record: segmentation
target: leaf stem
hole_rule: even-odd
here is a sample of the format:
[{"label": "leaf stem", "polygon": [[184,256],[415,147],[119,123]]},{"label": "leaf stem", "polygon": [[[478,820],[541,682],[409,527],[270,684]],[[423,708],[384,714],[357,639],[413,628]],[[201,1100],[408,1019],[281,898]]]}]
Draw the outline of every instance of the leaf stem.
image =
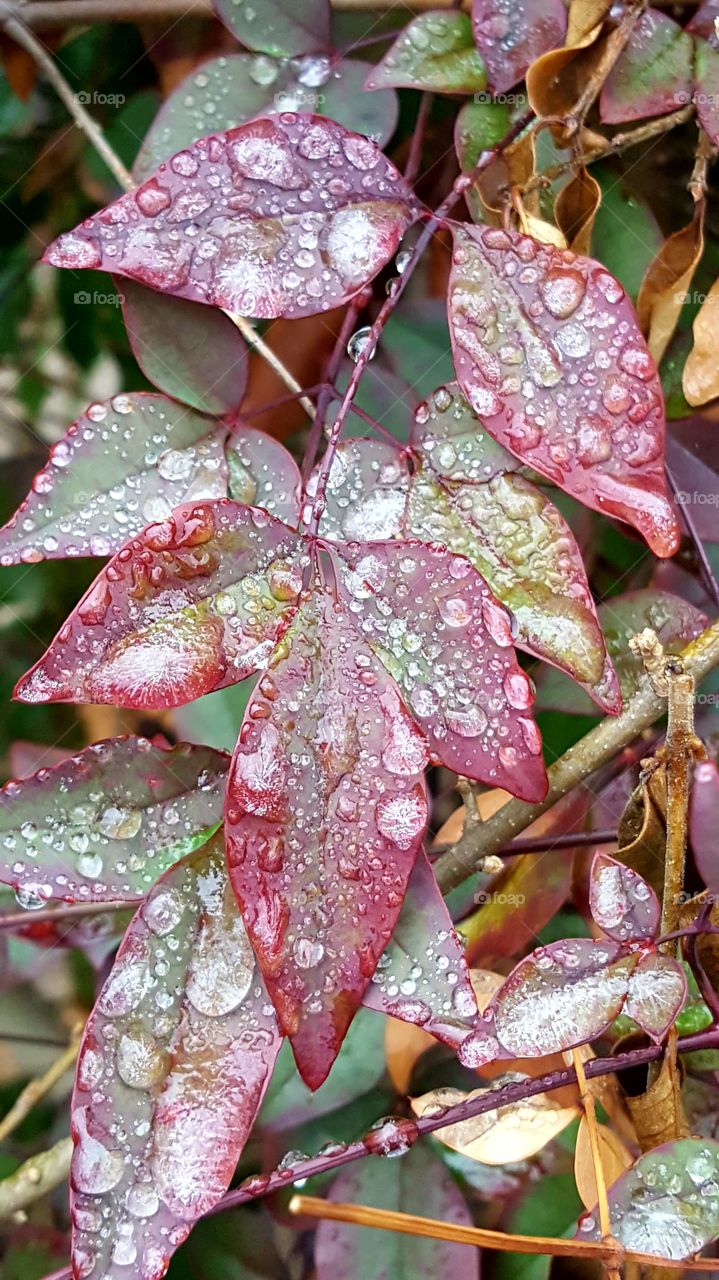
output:
[{"label": "leaf stem", "polygon": [[[697,742],[694,732],[694,710],[695,682],[691,671],[687,671],[679,660],[669,660],[665,672],[668,688],[668,717],[666,741],[662,753],[666,762],[666,849],[661,923],[660,928],[663,935],[672,933],[679,926],[679,909],[683,884],[687,841],[690,764],[696,752]],[[676,952],[677,943],[667,942],[661,948],[669,954]]]},{"label": "leaf stem", "polygon": [[67,1072],[73,1069],[77,1056],[79,1041],[76,1034],[71,1043],[43,1075],[28,1083],[0,1122],[0,1142],[4,1141],[19,1125],[39,1102]]},{"label": "leaf stem", "polygon": [[[0,1221],[6,1220],[20,1212],[66,1180],[69,1173],[73,1146],[71,1137],[64,1137],[51,1148],[29,1159],[8,1176],[0,1181]],[[66,1273],[60,1273],[70,1275],[69,1267]]]}]

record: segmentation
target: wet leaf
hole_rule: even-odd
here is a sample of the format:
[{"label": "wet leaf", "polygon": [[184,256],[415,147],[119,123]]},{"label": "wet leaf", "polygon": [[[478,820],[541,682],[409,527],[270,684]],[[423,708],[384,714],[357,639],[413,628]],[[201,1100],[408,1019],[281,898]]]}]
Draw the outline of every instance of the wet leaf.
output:
[{"label": "wet leaf", "polygon": [[229,496],[237,502],[262,508],[292,528],[296,527],[299,519],[301,479],[299,469],[291,454],[276,440],[259,430],[240,424],[232,429],[227,439],[226,456],[229,473]]},{"label": "wet leaf", "polygon": [[[618,179],[615,169],[600,164],[591,167],[594,177],[599,181],[602,191],[602,200],[597,210],[593,233],[594,254],[620,282],[632,299],[637,297],[645,271],[665,240],[663,234],[647,200],[641,198],[625,183]],[[617,235],[619,223],[623,232]]]},{"label": "wet leaf", "polygon": [[[476,1248],[419,1237],[409,1237],[337,1222],[322,1221],[317,1232],[315,1250],[316,1280],[386,1280],[390,1277],[408,1276],[415,1280],[430,1280],[434,1277],[451,1277],[455,1280],[479,1280],[479,1253]],[[451,1174],[423,1145],[417,1145],[402,1159],[364,1160],[347,1167],[331,1184],[329,1200],[366,1204],[379,1208],[436,1217],[443,1221],[471,1225],[471,1214]]]},{"label": "wet leaf", "polygon": [[96,744],[65,761],[21,781],[8,782],[0,793],[0,880],[16,889],[20,904],[31,909],[54,897],[67,901],[135,900],[145,895],[153,882],[180,858],[206,842],[221,820],[228,756],[202,746],[180,745],[166,749],[143,738],[127,737]]},{"label": "wet leaf", "polygon": [[250,49],[279,57],[291,57],[328,48],[330,43],[330,6],[327,0],[304,0],[300,8],[291,0],[263,0],[259,5],[253,0],[214,0],[216,12],[242,44]]},{"label": "wet leaf", "polygon": [[676,327],[695,270],[701,257],[704,245],[702,208],[698,205],[691,223],[667,238],[648,267],[641,285],[637,301],[637,313],[642,332],[646,334],[649,350],[657,362],[662,359]]},{"label": "wet leaf", "polygon": [[[455,260],[450,283],[450,321],[457,378],[466,397],[493,436],[527,463],[587,505],[631,523],[641,531],[657,555],[671,555],[679,543],[678,521],[667,494],[663,471],[664,417],[661,390],[655,367],[637,328],[632,307],[618,282],[593,259],[573,257],[510,230],[454,226]],[[503,313],[501,329],[497,324],[498,309]]]},{"label": "wet leaf", "polygon": [[[575,1119],[580,1112],[579,1106],[559,1106],[544,1095],[536,1095],[517,1103],[511,1103],[434,1131],[433,1137],[468,1158],[490,1165],[513,1164],[530,1158],[545,1147]],[[480,1098],[511,1082],[519,1082],[528,1078],[515,1072],[497,1078],[489,1088],[477,1089],[467,1093],[455,1088],[438,1088],[411,1100],[413,1110],[418,1117],[428,1116],[440,1109]]]},{"label": "wet leaf", "polygon": [[504,93],[523,78],[526,70],[539,56],[563,41],[567,23],[567,12],[561,0],[473,0],[472,17],[475,39],[486,64],[490,88],[494,94]]},{"label": "wet leaf", "polygon": [[[416,215],[416,200],[396,169],[370,140],[320,116],[287,114],[261,119],[198,141],[166,162],[144,183],[51,244],[43,258],[58,267],[104,269],[169,294],[258,318],[295,317],[326,311],[348,299],[377,274],[394,253],[402,236]],[[191,223],[195,236],[180,238]]]},{"label": "wet leaf", "polygon": [[407,541],[370,544],[332,544],[339,589],[358,629],[397,682],[415,720],[426,735],[434,757],[456,772],[506,789],[524,799],[539,800],[546,794],[546,777],[541,751],[541,738],[531,713],[533,696],[530,682],[517,664],[512,644],[509,616],[468,561],[441,548]]},{"label": "wet leaf", "polygon": [[260,116],[269,116],[287,111],[314,111],[373,139],[381,147],[388,141],[395,129],[398,112],[397,96],[388,89],[371,95],[363,91],[368,63],[351,59],[332,60],[328,57],[314,55],[292,63],[241,53],[211,59],[198,66],[165,100],[144,139],[133,169],[137,181],[145,180],[161,163],[206,135],[209,122],[216,131],[230,130]]},{"label": "wet leaf", "polygon": [[682,386],[687,402],[693,406],[699,406],[719,396],[719,375],[717,371],[716,352],[717,330],[717,309],[719,305],[719,281],[715,281],[709,293],[704,300],[693,323],[693,346],[685,363],[682,378]]},{"label": "wet leaf", "polygon": [[78,1272],[96,1269],[111,1280],[121,1280],[130,1273],[160,1280],[177,1245],[184,1239],[193,1221],[210,1210],[226,1190],[253,1122],[281,1040],[225,875],[220,839],[170,870],[155,887],[129,926],[112,970],[86,1026],[79,1057],[72,1109],[72,1131],[75,1144],[72,1167],[73,1263]]},{"label": "wet leaf", "polygon": [[[410,480],[407,454],[390,444],[372,439],[351,439],[340,443],[332,461],[326,492],[326,503],[319,529],[321,535],[332,540],[375,541],[397,537],[403,534],[405,508]],[[317,475],[316,471],[308,483],[307,494],[311,499],[316,493]]]},{"label": "wet leaf", "polygon": [[572,251],[577,254],[589,255],[591,248],[592,231],[602,197],[601,188],[597,180],[582,166],[568,181],[558,194],[555,202],[554,213],[557,224],[563,232]]},{"label": "wet leaf", "polygon": [[602,122],[613,124],[665,114],[691,101],[692,96],[693,44],[691,37],[669,16],[653,8],[641,14],[633,29],[627,44],[604,82],[599,102]]},{"label": "wet leaf", "polygon": [[645,1091],[637,1096],[626,1095],[625,1102],[635,1127],[637,1141],[643,1151],[651,1150],[664,1143],[689,1136],[690,1131],[684,1109],[682,1097],[682,1075],[676,1059],[676,1054],[670,1052],[663,1055],[658,1076],[650,1083]]},{"label": "wet leaf", "polygon": [[717,814],[719,810],[719,771],[714,761],[702,761],[695,766],[690,796],[690,839],[696,867],[707,888],[713,892],[719,892],[719,842],[717,838]]},{"label": "wet leaf", "polygon": [[[512,111],[507,103],[493,101],[485,93],[478,102],[470,101],[463,104],[456,118],[454,136],[455,148],[459,165],[463,173],[471,173],[483,151],[489,150],[504,138],[512,125]],[[473,221],[482,222],[486,221],[478,186],[476,182],[463,193]],[[499,155],[490,168],[500,160]]]},{"label": "wet leaf", "polygon": [[266,665],[280,631],[286,626],[301,589],[300,540],[289,528],[259,510],[225,500],[178,507],[167,521],[151,525],[108,563],[38,663],[19,681],[15,696],[27,702],[69,701],[102,702],[148,709],[176,706],[240,680]]},{"label": "wet leaf", "polygon": [[426,825],[427,805],[422,776],[427,757],[426,743],[404,709],[392,680],[354,629],[349,614],[318,589],[302,607],[256,691],[245,716],[228,783],[227,833],[230,876],[284,1033],[289,1035],[302,1078],[313,1089],[325,1079],[360,1000],[393,931]]},{"label": "wet leaf", "polygon": [[486,88],[487,76],[483,61],[475,45],[469,15],[456,11],[423,13],[409,22],[379,64],[371,71],[366,83],[366,89],[403,86],[449,93],[471,93]]},{"label": "wet leaf", "polygon": [[34,479],[32,490],[9,523],[0,532],[0,564],[25,563],[70,556],[113,554],[150,523],[167,518],[174,507],[197,498],[221,498],[227,493],[227,473],[223,445],[226,432],[218,423],[158,394],[134,393],[92,405],[51,449],[48,464]]},{"label": "wet leaf", "polygon": [[[719,1165],[719,1143],[708,1139],[690,1138],[661,1145],[643,1156],[609,1190],[609,1204],[613,1235],[626,1248],[655,1255],[659,1258],[679,1260],[691,1257],[719,1234],[719,1191],[717,1184]],[[600,1240],[601,1233],[597,1218],[593,1215],[581,1218],[576,1238],[580,1240]]]},{"label": "wet leaf", "polygon": [[[586,1116],[582,1116],[576,1140],[574,1170],[577,1189],[586,1209],[591,1210],[597,1205],[598,1195],[593,1155]],[[611,1186],[633,1163],[633,1156],[619,1136],[605,1125],[597,1125],[597,1131],[601,1166],[606,1187]]]},{"label": "wet leaf", "polygon": [[123,318],[133,353],[144,374],[159,390],[200,411],[220,415],[238,407],[244,394],[247,378],[247,348],[235,325],[218,311],[146,288],[127,278],[118,284],[118,291],[123,300]]},{"label": "wet leaf", "polygon": [[694,51],[694,85],[693,100],[696,107],[698,120],[712,142],[715,146],[719,145],[719,53],[717,49],[715,33],[713,46],[705,40],[695,40]]},{"label": "wet leaf", "polygon": [[461,932],[466,941],[468,956],[472,964],[492,965],[519,955],[556,914],[568,897],[571,889],[573,855],[571,850],[556,850],[548,860],[532,855],[519,855],[508,860],[502,872],[484,889],[478,890],[474,896],[478,909],[461,923]]},{"label": "wet leaf", "polygon": [[650,950],[642,956],[631,974],[624,1012],[636,1021],[643,1030],[657,1042],[663,1039],[679,1013],[687,994],[686,980],[682,966],[674,958]]},{"label": "wet leaf", "polygon": [[591,913],[595,921],[607,936],[621,943],[654,939],[659,926],[660,908],[656,895],[643,878],[635,871],[605,854],[599,853],[593,857],[590,876],[590,893],[589,902]]}]

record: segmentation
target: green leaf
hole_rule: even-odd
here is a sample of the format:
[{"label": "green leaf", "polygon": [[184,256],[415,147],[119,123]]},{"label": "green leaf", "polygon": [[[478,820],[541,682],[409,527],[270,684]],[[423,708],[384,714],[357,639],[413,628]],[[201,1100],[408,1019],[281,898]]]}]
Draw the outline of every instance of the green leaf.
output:
[{"label": "green leaf", "polygon": [[280,57],[312,53],[329,45],[330,6],[328,0],[302,0],[301,5],[294,0],[215,0],[215,8],[218,15],[245,46],[251,49]]},{"label": "green leaf", "polygon": [[602,187],[602,199],[596,214],[592,238],[594,254],[620,282],[631,297],[635,300],[647,268],[661,247],[664,237],[657,221],[648,204],[627,187],[624,181],[608,166],[598,165],[592,167],[592,173]]},{"label": "green leaf", "polygon": [[[569,1236],[583,1205],[577,1191],[573,1174],[562,1174],[544,1174],[539,1182],[529,1187],[518,1206],[511,1213],[506,1229],[514,1234],[542,1235],[560,1238]],[[495,1272],[496,1280],[545,1280],[549,1275],[552,1259],[548,1258],[507,1253],[496,1255]]]},{"label": "green leaf", "polygon": [[372,90],[384,87],[407,87],[451,93],[471,93],[485,88],[487,82],[486,69],[474,42],[470,17],[465,13],[455,12],[433,12],[422,14],[409,23],[388,52],[367,79],[366,88]]}]

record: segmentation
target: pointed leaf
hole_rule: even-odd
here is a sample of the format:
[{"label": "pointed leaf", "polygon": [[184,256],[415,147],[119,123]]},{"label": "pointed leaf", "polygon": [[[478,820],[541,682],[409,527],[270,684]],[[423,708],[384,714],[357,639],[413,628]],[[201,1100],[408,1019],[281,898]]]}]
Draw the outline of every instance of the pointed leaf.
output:
[{"label": "pointed leaf", "polygon": [[675,1021],[686,999],[687,985],[684,971],[680,963],[673,958],[652,950],[643,955],[631,975],[624,1011],[626,1015],[634,1019],[650,1037],[657,1041],[661,1040]]},{"label": "pointed leaf", "polygon": [[[545,1147],[565,1129],[580,1114],[578,1105],[563,1106],[544,1095],[537,1095],[515,1103],[510,1103],[433,1131],[433,1137],[468,1158],[491,1166],[513,1164],[530,1158]],[[529,1078],[516,1072],[496,1078],[488,1087],[466,1092],[453,1088],[438,1088],[412,1100],[412,1108],[417,1117],[429,1116],[439,1108],[445,1108],[480,1098],[509,1083],[518,1083]]]},{"label": "pointed leaf", "polygon": [[87,1024],[79,1056],[72,1108],[72,1131],[75,1144],[72,1166],[73,1263],[77,1275],[94,1271],[111,1280],[124,1280],[129,1274],[161,1280],[175,1247],[184,1239],[193,1221],[210,1210],[227,1188],[252,1125],[281,1039],[226,877],[220,840],[171,869],[152,891],[128,928],[113,968]]},{"label": "pointed leaf", "polygon": [[471,409],[456,383],[452,382],[436,389],[428,399],[418,406],[410,439],[411,446],[420,452],[424,462],[439,477],[447,481],[483,484],[498,476],[518,470],[522,463],[494,440]]},{"label": "pointed leaf", "polygon": [[24,563],[71,556],[112,554],[149,524],[167,517],[174,507],[196,498],[223,498],[227,491],[227,469],[222,448],[226,431],[215,422],[160,395],[133,393],[92,405],[51,449],[49,462],[35,478],[30,494],[0,533],[0,564]]},{"label": "pointed leaf", "polygon": [[144,138],[132,171],[139,182],[147,178],[159,164],[204,136],[210,120],[217,131],[229,130],[257,117],[298,110],[313,110],[373,139],[381,147],[393,135],[398,115],[397,95],[388,89],[371,95],[363,91],[368,63],[352,59],[331,60],[327,57],[311,56],[294,63],[241,53],[211,59],[199,65],[165,100]]},{"label": "pointed leaf", "polygon": [[300,609],[249,705],[231,767],[226,811],[229,873],[284,1033],[290,1037],[300,1073],[310,1087],[317,1088],[329,1072],[357,1006],[394,928],[426,825],[427,803],[421,774],[427,759],[426,743],[404,709],[395,686],[330,593],[317,590]]},{"label": "pointed leaf", "polygon": [[263,0],[260,6],[252,0],[214,0],[217,14],[239,40],[250,49],[280,57],[292,57],[330,46],[330,0],[304,0],[300,7],[292,0]]},{"label": "pointed leaf", "polygon": [[604,83],[600,97],[600,116],[603,122],[612,124],[664,114],[692,100],[693,40],[670,16],[650,8],[640,16],[630,35],[628,43],[618,58]]},{"label": "pointed leaf", "polygon": [[590,890],[589,903],[592,917],[606,935],[616,941],[624,943],[634,941],[654,939],[658,930],[660,917],[660,907],[654,891],[640,875],[630,867],[602,853],[597,853],[592,862],[590,877]]},{"label": "pointed leaf", "polygon": [[475,39],[486,64],[490,88],[495,95],[512,88],[524,75],[531,63],[548,50],[562,43],[567,25],[567,12],[562,0],[473,0],[472,17]]},{"label": "pointed leaf", "polygon": [[[593,1152],[587,1119],[584,1114],[580,1121],[575,1150],[575,1159],[574,1170],[577,1189],[586,1208],[592,1210],[598,1203],[598,1194]],[[611,1186],[633,1163],[633,1156],[620,1137],[605,1125],[597,1125],[596,1129],[601,1167],[606,1187]]]},{"label": "pointed leaf", "polygon": [[[682,375],[682,388],[687,402],[693,406],[700,406],[716,398],[719,394],[719,379],[716,363],[715,333],[716,311],[719,304],[719,281],[714,281],[710,291],[704,298],[692,325],[693,344],[685,363]],[[712,52],[719,69],[719,53]],[[715,98],[719,105],[719,92]]]},{"label": "pointed leaf", "polygon": [[[617,1180],[609,1191],[609,1206],[613,1235],[624,1248],[655,1255],[660,1259],[682,1260],[691,1257],[719,1235],[719,1142],[703,1138],[687,1138],[662,1145],[642,1155],[630,1170]],[[578,1240],[601,1240],[601,1231],[597,1214],[582,1217],[576,1236]]]},{"label": "pointed leaf", "polygon": [[135,359],[145,375],[157,388],[185,404],[204,412],[221,415],[237,408],[241,402],[247,382],[248,352],[245,342],[231,319],[217,311],[186,300],[159,293],[129,279],[116,282],[122,301],[124,322]]},{"label": "pointed leaf", "polygon": [[694,216],[689,223],[663,240],[646,270],[637,299],[637,313],[642,332],[647,335],[648,348],[655,361],[661,361],[672,338],[684,305],[688,298],[688,290],[704,250],[704,216],[702,203],[696,204]]},{"label": "pointed leaf", "polygon": [[152,883],[173,863],[205,842],[221,821],[228,756],[202,746],[180,745],[166,749],[143,738],[127,737],[95,744],[69,759],[24,780],[7,783],[0,793],[0,881],[15,888],[22,905],[32,908],[53,897],[68,901],[136,900],[146,894]]},{"label": "pointed leaf", "polygon": [[719,54],[716,43],[717,37],[715,28],[714,45],[704,40],[696,40],[694,50],[694,76],[695,80],[693,97],[699,122],[714,146],[719,145]]},{"label": "pointed leaf", "polygon": [[[390,444],[372,439],[351,439],[340,443],[333,458],[326,490],[326,503],[319,529],[321,536],[334,540],[376,541],[402,536],[410,476],[407,455]],[[315,496],[318,474],[316,470],[308,483],[307,494],[310,499]]]},{"label": "pointed leaf", "polygon": [[696,867],[707,888],[714,893],[719,892],[719,840],[717,836],[717,815],[719,811],[719,769],[714,761],[702,761],[695,766],[690,798],[690,839]]},{"label": "pointed leaf", "polygon": [[[169,294],[259,318],[294,317],[326,311],[351,297],[386,265],[416,214],[416,200],[403,178],[372,141],[322,117],[285,113],[202,139],[165,162],[147,181],[51,244],[43,259],[61,268],[103,268]],[[191,224],[193,236],[183,235]]]},{"label": "pointed leaf", "polygon": [[457,772],[506,789],[525,800],[536,801],[545,797],[547,784],[541,750],[541,738],[531,712],[533,697],[530,682],[515,660],[509,616],[468,561],[441,548],[413,542],[380,542],[372,544],[333,544],[339,588],[357,626],[397,682],[415,718],[426,735],[436,759]]},{"label": "pointed leaf", "polygon": [[364,1005],[422,1028],[426,1032],[452,1045],[460,1044],[477,1017],[477,1004],[464,960],[462,942],[455,931],[426,854],[420,851],[409,881],[401,911],[390,941],[364,994]]},{"label": "pointed leaf", "polygon": [[296,527],[299,521],[301,480],[299,469],[293,457],[283,445],[263,432],[241,424],[232,430],[227,440],[226,455],[229,472],[229,496],[237,502],[262,508],[292,528]]},{"label": "pointed leaf", "polygon": [[517,456],[589,506],[634,524],[644,535],[657,555],[672,555],[679,542],[678,519],[668,498],[663,470],[664,412],[658,375],[637,326],[632,307],[618,282],[599,263],[545,246],[514,231],[454,225],[455,251],[450,287],[450,320],[456,370],[461,389],[492,435]]},{"label": "pointed leaf", "polygon": [[451,93],[471,93],[486,88],[487,76],[483,61],[475,45],[470,17],[460,12],[438,12],[420,14],[406,26],[382,60],[371,72],[366,82],[366,88],[373,90],[385,87],[408,87]]},{"label": "pointed leaf", "polygon": [[286,626],[301,588],[300,537],[260,510],[223,500],[178,507],[168,521],[152,525],[110,560],[42,658],[19,682],[15,696],[30,702],[64,701],[103,702],[147,709],[173,707],[240,680],[266,665],[280,631]]}]

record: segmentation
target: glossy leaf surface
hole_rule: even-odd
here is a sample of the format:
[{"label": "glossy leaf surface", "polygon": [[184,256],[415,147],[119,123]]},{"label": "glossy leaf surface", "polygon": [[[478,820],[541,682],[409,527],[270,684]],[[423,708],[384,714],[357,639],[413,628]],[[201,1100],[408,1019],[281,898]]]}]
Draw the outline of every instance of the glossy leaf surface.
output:
[{"label": "glossy leaf surface", "polygon": [[687,992],[686,978],[681,964],[673,958],[652,950],[641,957],[630,978],[624,1013],[633,1019],[657,1042],[662,1040],[674,1022],[684,1003]]},{"label": "glossy leaf surface", "polygon": [[490,88],[495,95],[512,88],[522,78],[527,68],[541,55],[563,41],[567,23],[567,13],[562,0],[473,0],[472,17],[475,39],[486,64]]},{"label": "glossy leaf surface", "polygon": [[[294,317],[325,311],[350,298],[385,266],[417,212],[414,196],[397,171],[372,141],[320,116],[284,113],[201,139],[166,162],[147,181],[54,242],[45,253],[45,260],[58,267],[107,269],[163,292],[257,318]],[[183,235],[191,223],[194,235]]]},{"label": "glossy leaf surface", "polygon": [[292,528],[296,526],[299,518],[301,478],[299,470],[291,454],[277,441],[263,432],[244,425],[239,425],[231,431],[227,439],[226,456],[229,473],[229,496],[237,502],[262,508]]},{"label": "glossy leaf surface", "polygon": [[630,35],[628,43],[606,79],[600,97],[600,113],[602,121],[612,124],[664,114],[692,100],[693,40],[673,19],[657,10],[650,9],[640,16]]},{"label": "glossy leaf surface", "polygon": [[[340,443],[333,459],[326,490],[326,502],[319,529],[320,535],[331,540],[365,542],[383,540],[403,536],[407,498],[411,481],[407,455],[389,443],[372,439],[350,439]],[[308,484],[308,496],[313,497],[316,491],[317,475],[316,471]]]},{"label": "glossy leaf surface", "polygon": [[[561,1106],[554,1100],[543,1095],[536,1095],[520,1102],[507,1104],[434,1131],[434,1138],[472,1160],[476,1160],[488,1165],[504,1165],[528,1159],[546,1146],[575,1119],[579,1111],[577,1106]],[[487,1096],[492,1090],[511,1082],[519,1082],[526,1077],[513,1073],[498,1078],[489,1088],[477,1089],[467,1093],[452,1087],[438,1088],[412,1100],[412,1108],[417,1116],[429,1116],[438,1109]]]},{"label": "glossy leaf surface", "polygon": [[631,523],[640,530],[658,555],[672,555],[679,541],[678,521],[667,494],[663,470],[664,414],[659,380],[630,304],[620,285],[600,264],[542,244],[516,232],[493,228],[454,226],[455,251],[450,287],[450,322],[457,378],[465,395],[494,438],[527,463],[587,505]]},{"label": "glossy leaf surface", "polygon": [[301,591],[300,542],[298,536],[262,511],[225,500],[178,507],[169,520],[152,525],[117,554],[97,578],[40,661],[19,683],[15,694],[24,701],[90,701],[144,708],[172,707],[238,681],[265,665]]},{"label": "glossy leaf surface", "polygon": [[452,93],[471,93],[486,88],[487,78],[485,67],[474,41],[471,21],[468,15],[456,11],[422,13],[406,26],[382,61],[371,71],[366,83],[367,90],[403,86]]},{"label": "glossy leaf surface", "polygon": [[237,38],[248,48],[276,56],[292,56],[314,52],[329,45],[330,6],[327,0],[304,0],[300,7],[291,0],[263,0],[260,6],[252,0],[215,0],[216,11]]},{"label": "glossy leaf surface", "polygon": [[258,687],[245,716],[228,783],[226,820],[229,864],[233,886],[284,1033],[291,1039],[300,1074],[316,1089],[326,1077],[362,995],[391,936],[426,826],[427,807],[422,774],[428,756],[425,741],[402,705],[393,682],[353,628],[349,614],[327,593],[317,590],[302,606]]},{"label": "glossy leaf surface", "polygon": [[8,782],[0,793],[0,880],[15,887],[20,903],[31,908],[53,898],[69,901],[135,900],[145,895],[154,881],[173,863],[205,842],[222,819],[225,779],[230,760],[225,754],[201,746],[181,745],[166,749],[143,738],[120,738],[92,745],[79,754],[21,781]]},{"label": "glossy leaf surface", "polygon": [[654,892],[642,877],[635,871],[605,854],[599,853],[593,859],[590,878],[590,909],[593,918],[607,936],[621,943],[654,939],[659,925],[660,913],[659,903]]}]

